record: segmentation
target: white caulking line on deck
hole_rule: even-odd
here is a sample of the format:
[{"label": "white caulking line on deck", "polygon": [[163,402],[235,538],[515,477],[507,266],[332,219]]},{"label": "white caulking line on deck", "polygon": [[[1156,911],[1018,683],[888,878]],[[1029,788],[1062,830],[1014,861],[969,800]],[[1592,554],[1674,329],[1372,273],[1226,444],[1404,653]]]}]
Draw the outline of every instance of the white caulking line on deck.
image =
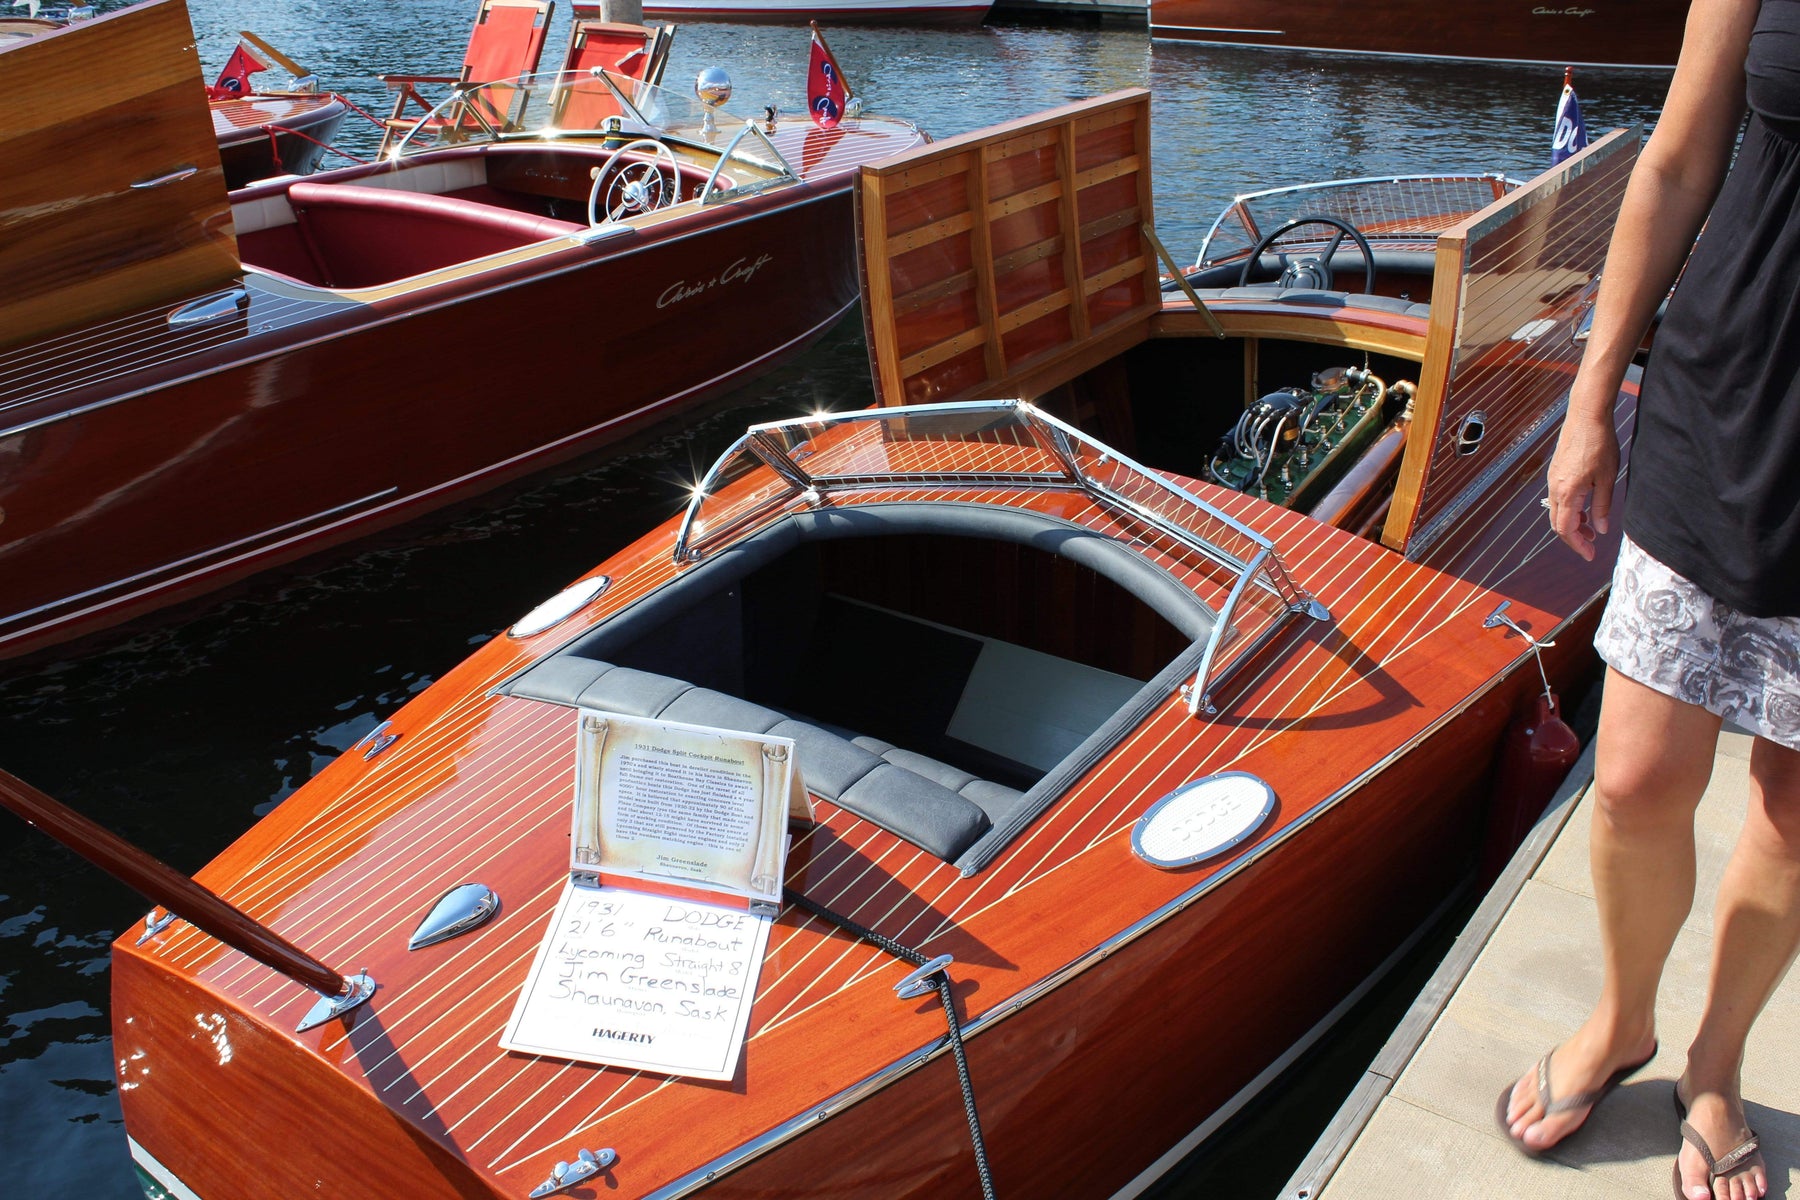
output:
[{"label": "white caulking line on deck", "polygon": [[[400,838],[416,832],[415,827],[441,818],[441,811],[432,811],[430,804],[420,804],[404,768],[388,777],[394,783],[408,784],[389,793],[391,801],[412,797],[397,815],[391,815],[391,804],[367,814],[366,826],[336,826],[338,838],[318,838],[306,846],[306,853],[283,861],[283,870],[266,877],[260,890],[236,901],[241,908],[259,899],[278,884],[285,885],[296,875],[318,873],[322,875],[349,868],[349,859],[336,862],[339,849],[348,849],[378,831],[385,837]],[[307,925],[319,910],[330,909],[345,899],[336,889],[320,889],[314,897],[278,914],[284,927],[297,928]],[[306,928],[307,940],[316,943],[356,917],[365,922],[357,931],[367,937],[367,921],[382,922],[380,914],[367,919],[362,916],[373,904],[373,896],[362,894],[337,913],[338,927]],[[422,838],[413,838],[414,855],[427,859],[427,849]],[[421,761],[414,755],[414,764],[431,771],[436,759]],[[464,813],[463,825],[477,818],[477,813]],[[507,779],[499,779],[500,787],[512,782]],[[345,950],[355,950],[356,946],[339,946]],[[229,981],[229,972],[219,980]],[[396,865],[406,862],[402,855]],[[473,848],[463,852],[472,855]],[[403,886],[408,880],[398,880]]]},{"label": "white caulking line on deck", "polygon": [[[266,880],[257,878],[256,872],[274,864],[278,856],[295,849],[296,841],[346,805],[362,798],[362,787],[352,786],[264,854],[260,861],[240,876],[238,883],[256,883],[256,887],[227,894],[225,898],[254,918],[253,906],[284,876],[279,873]],[[209,935],[191,925],[185,927],[165,944],[162,959],[172,966],[192,967],[194,952],[211,953],[219,947]],[[369,779],[366,775],[356,783],[363,784]],[[301,861],[307,861],[309,855],[303,855]]]},{"label": "white caulking line on deck", "polygon": [[[539,789],[548,785],[556,774],[544,760],[520,758],[516,763],[533,773],[506,771],[493,788],[474,792],[489,805],[458,804],[459,791],[435,792],[436,806],[419,801],[409,805],[397,819],[382,826],[382,836],[409,848],[384,861],[386,889],[364,891],[340,910],[331,907],[342,899],[338,888],[321,888],[313,910],[300,909],[292,924],[322,908],[331,911],[307,933],[317,953],[352,954],[390,935],[407,936],[409,931],[391,923],[404,920],[443,893],[444,881],[493,860],[496,840],[515,830],[502,848],[510,848],[555,815],[540,804]],[[413,818],[442,834],[433,842],[408,827]],[[442,822],[445,810],[461,814],[453,826]],[[353,869],[353,860],[344,860],[331,869],[339,872]],[[416,863],[431,870],[410,870]],[[516,832],[522,823],[526,833]]]},{"label": "white caulking line on deck", "polygon": [[[1205,735],[1205,726],[1196,731],[1190,731],[1182,746],[1161,760],[1171,764],[1152,774],[1144,785],[1120,806],[1120,811],[1128,814],[1152,794],[1164,789],[1166,785],[1163,781],[1171,771],[1179,769],[1174,764],[1179,763],[1181,754],[1191,752]],[[1235,750],[1229,740],[1240,731],[1234,730],[1201,759],[1201,764],[1196,770],[1220,769],[1219,764],[1227,765],[1240,760],[1247,751]],[[1045,879],[1061,867],[1088,852],[1091,846],[1072,855],[1039,874],[1027,874],[1004,895],[1001,900]],[[1320,705],[1316,705],[1279,729],[1268,731],[1266,740],[1285,731],[1313,714]],[[1161,755],[1171,740],[1184,729],[1185,724],[1177,724],[1158,746],[1156,753]],[[965,923],[978,917],[1001,901],[995,900],[966,915],[958,914]],[[1381,613],[1380,602],[1373,600],[1376,593],[1372,590],[1368,593],[1371,605],[1367,620],[1373,621]],[[1389,626],[1399,619],[1399,612],[1391,615]],[[1114,789],[1107,795],[1111,798],[1120,796],[1118,789]],[[1150,761],[1150,757],[1140,753],[1138,757],[1143,761]],[[1299,670],[1300,663],[1290,665],[1290,671]],[[1358,605],[1351,613],[1361,613],[1362,606]],[[1422,590],[1415,599],[1429,594]],[[1312,657],[1310,650],[1301,660]],[[1390,655],[1384,662],[1393,660]],[[1095,809],[1081,819],[1086,819]],[[1399,570],[1396,563],[1392,569]]]},{"label": "white caulking line on deck", "polygon": [[[1138,759],[1144,761],[1158,760],[1170,763],[1173,770],[1180,755],[1192,749],[1195,743],[1209,736],[1210,724],[1202,722],[1200,728],[1188,730],[1189,736],[1182,747],[1172,750],[1169,744],[1184,730],[1180,724],[1173,726],[1158,744],[1145,750],[1137,744],[1140,737],[1148,735],[1151,725],[1147,720],[1128,741],[1107,757],[1113,760]],[[1055,841],[1041,850],[1036,861],[1022,870],[1019,881],[1009,890],[1009,894],[1030,883],[1065,846],[1081,827],[1103,807],[1108,806],[1117,799],[1111,790],[1096,795],[1089,809],[1069,822]],[[1340,549],[1349,549],[1348,544],[1336,539],[1310,539],[1305,545],[1305,555],[1296,561],[1303,564],[1309,560],[1312,546],[1335,547],[1327,561],[1336,556]],[[1286,664],[1271,663],[1264,673],[1283,665],[1295,673],[1311,654],[1310,649]],[[1041,832],[1048,832],[1051,823],[1041,822],[1031,836],[1019,839],[1018,846],[1021,851]],[[1290,530],[1271,527],[1271,541],[1286,540]],[[1253,676],[1245,686],[1251,688],[1262,682],[1262,676]],[[1310,533],[1316,528],[1308,523],[1299,526],[1300,531]],[[1221,741],[1221,745],[1232,736],[1229,732]],[[1239,511],[1252,507],[1246,503]]]},{"label": "white caulking line on deck", "polygon": [[[492,847],[496,856],[528,840],[552,835],[561,815],[552,809],[514,807],[519,824],[510,840]],[[426,986],[437,973],[450,968],[456,960],[453,955],[404,988],[384,998],[382,1013],[388,1020],[389,1032],[414,1014],[398,1006],[420,988]],[[370,941],[368,924],[347,933],[342,941],[330,952],[332,956],[347,959]],[[442,894],[440,882],[391,906],[389,912],[417,913],[424,906],[419,902]],[[391,937],[396,941],[410,935],[405,926],[416,918],[404,916],[397,919],[404,923],[384,930],[384,938]],[[465,858],[471,870],[481,861],[491,861],[472,852]],[[257,1005],[272,1003],[273,994],[257,1000]],[[458,878],[465,874],[460,871],[440,878]]]}]

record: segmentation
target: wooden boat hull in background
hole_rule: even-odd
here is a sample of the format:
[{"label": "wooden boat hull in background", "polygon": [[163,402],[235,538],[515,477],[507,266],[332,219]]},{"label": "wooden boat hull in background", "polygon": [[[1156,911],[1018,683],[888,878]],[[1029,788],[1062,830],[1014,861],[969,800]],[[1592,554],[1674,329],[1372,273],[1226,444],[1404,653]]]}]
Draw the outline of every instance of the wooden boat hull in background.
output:
[{"label": "wooden boat hull in background", "polygon": [[[680,408],[723,393],[808,346],[856,303],[848,181],[823,192],[806,187],[743,201],[739,219],[667,227],[641,248],[617,238],[603,258],[575,248],[552,268],[540,262],[483,271],[478,280],[341,309],[280,335],[285,342],[251,355],[228,344],[224,362],[184,358],[124,396],[113,379],[7,409],[0,423],[0,501],[8,537],[0,546],[0,655],[17,654],[90,631],[413,516],[589,451]],[[36,369],[35,353],[0,357],[0,398],[16,377]]]},{"label": "wooden boat hull in background", "polygon": [[[839,0],[820,5],[798,5],[785,0],[648,0],[642,11],[646,20],[669,21],[709,20],[746,24],[804,24],[815,19],[829,25],[968,25],[980,23],[989,12],[992,0]],[[577,17],[599,17],[600,11],[598,4],[577,2],[574,8]]]},{"label": "wooden boat hull in background", "polygon": [[344,100],[332,93],[260,94],[212,103],[210,107],[228,188],[237,189],[257,180],[285,174],[307,175],[319,167],[328,146],[349,110]]},{"label": "wooden boat hull in background", "polygon": [[1151,37],[1226,45],[1433,58],[1471,59],[1588,66],[1673,68],[1678,54],[1688,6],[1687,0],[1588,0],[1580,4],[1547,4],[1532,0],[1479,0],[1473,3],[1447,3],[1442,0],[1362,0],[1348,5],[1334,0],[1150,0]]}]

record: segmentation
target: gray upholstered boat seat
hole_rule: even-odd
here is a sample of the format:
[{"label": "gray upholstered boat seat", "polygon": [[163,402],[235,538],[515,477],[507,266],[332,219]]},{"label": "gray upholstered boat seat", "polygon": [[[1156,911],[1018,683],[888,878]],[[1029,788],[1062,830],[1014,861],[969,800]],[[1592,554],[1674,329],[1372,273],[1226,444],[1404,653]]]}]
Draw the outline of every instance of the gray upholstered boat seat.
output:
[{"label": "gray upholstered boat seat", "polygon": [[946,860],[954,861],[992,826],[992,814],[1012,809],[1022,793],[872,738],[850,737],[756,703],[669,677],[586,658],[558,654],[517,678],[507,690],[513,695],[619,713],[792,738],[808,790]]}]

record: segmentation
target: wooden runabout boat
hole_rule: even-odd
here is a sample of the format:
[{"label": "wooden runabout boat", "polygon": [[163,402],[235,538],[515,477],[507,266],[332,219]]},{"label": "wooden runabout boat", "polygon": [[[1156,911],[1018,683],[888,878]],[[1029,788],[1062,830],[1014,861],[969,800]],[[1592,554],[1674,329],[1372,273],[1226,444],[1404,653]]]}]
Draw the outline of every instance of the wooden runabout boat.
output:
[{"label": "wooden runabout boat", "polygon": [[[992,0],[828,0],[823,4],[795,4],[788,0],[646,0],[642,8],[646,19],[678,21],[719,21],[744,24],[806,24],[814,21],[830,25],[969,25],[982,23],[992,6]],[[599,15],[600,6],[590,0],[575,0],[574,10],[577,15]]]},{"label": "wooden runabout boat", "polygon": [[[327,966],[287,976],[162,911],[114,944],[113,981],[121,1103],[137,1161],[174,1194],[212,1200],[355,1190],[408,1197],[973,1196],[1133,1196],[1263,1087],[1338,1016],[1467,874],[1487,813],[1489,768],[1509,727],[1547,728],[1547,688],[1580,678],[1612,548],[1587,564],[1556,546],[1538,503],[1588,304],[1637,141],[1618,133],[1455,225],[1440,238],[1432,302],[1271,286],[1164,297],[1150,227],[1148,94],[1134,90],[942,143],[862,168],[859,219],[880,408],[754,426],[695,486],[686,513],[622,551],[417,696],[200,873],[204,886]],[[735,1076],[719,1083],[509,1051],[498,1044],[569,870],[579,708],[788,738],[817,810],[793,828],[785,880]],[[594,1034],[631,1040],[633,1013],[609,1007]]]},{"label": "wooden runabout boat", "polygon": [[[449,93],[379,163],[225,192],[185,12],[178,0],[157,0],[0,50],[0,80],[83,78],[75,64],[106,60],[130,89],[54,89],[46,118],[0,131],[0,259],[10,286],[0,306],[0,656],[22,653],[132,616],[597,448],[628,430],[737,385],[818,338],[856,302],[851,182],[856,165],[924,142],[911,124],[867,116],[821,132],[800,116],[747,125],[640,81],[599,72],[552,72]],[[95,107],[161,123],[121,141]]]},{"label": "wooden runabout boat", "polygon": [[1600,67],[1673,68],[1678,56],[1689,0],[1591,0],[1578,4],[1539,3],[1534,0],[1482,0],[1478,3],[1449,3],[1444,0],[1360,0],[1352,6],[1332,0],[1150,0],[1151,37],[1213,44],[1406,57],[1460,59]]},{"label": "wooden runabout boat", "polygon": [[260,179],[286,174],[307,175],[316,170],[349,109],[345,99],[333,92],[290,91],[282,92],[256,92],[240,97],[211,100],[209,104],[227,189],[237,189]]}]

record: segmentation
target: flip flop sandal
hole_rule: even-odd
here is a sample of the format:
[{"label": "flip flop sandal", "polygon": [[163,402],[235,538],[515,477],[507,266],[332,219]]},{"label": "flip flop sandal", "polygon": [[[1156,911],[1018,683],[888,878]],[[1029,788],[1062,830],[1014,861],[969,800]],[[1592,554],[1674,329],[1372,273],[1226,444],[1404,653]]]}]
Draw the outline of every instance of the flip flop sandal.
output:
[{"label": "flip flop sandal", "polygon": [[[1659,1051],[1654,1043],[1651,1053],[1642,1060],[1616,1070],[1597,1088],[1557,1099],[1553,1095],[1550,1078],[1550,1053],[1540,1059],[1536,1067],[1537,1092],[1545,1117],[1570,1111],[1586,1106],[1591,1110],[1622,1083],[1650,1063]],[[1496,1107],[1496,1121],[1503,1134],[1523,1155],[1537,1159],[1565,1142],[1587,1125],[1586,1120],[1550,1146],[1541,1148],[1530,1147],[1512,1134],[1507,1115],[1515,1083],[1504,1088],[1499,1096]]]},{"label": "flip flop sandal", "polygon": [[[1687,1107],[1677,1091],[1672,1096],[1679,1116],[1681,1136],[1700,1153],[1707,1167],[1707,1185],[1710,1192],[1718,1179],[1747,1171],[1761,1161],[1758,1136],[1752,1130],[1750,1137],[1716,1159],[1704,1138],[1686,1121]],[[1673,1184],[1676,1200],[1688,1200],[1683,1186],[1678,1156],[1673,1168]]]}]

